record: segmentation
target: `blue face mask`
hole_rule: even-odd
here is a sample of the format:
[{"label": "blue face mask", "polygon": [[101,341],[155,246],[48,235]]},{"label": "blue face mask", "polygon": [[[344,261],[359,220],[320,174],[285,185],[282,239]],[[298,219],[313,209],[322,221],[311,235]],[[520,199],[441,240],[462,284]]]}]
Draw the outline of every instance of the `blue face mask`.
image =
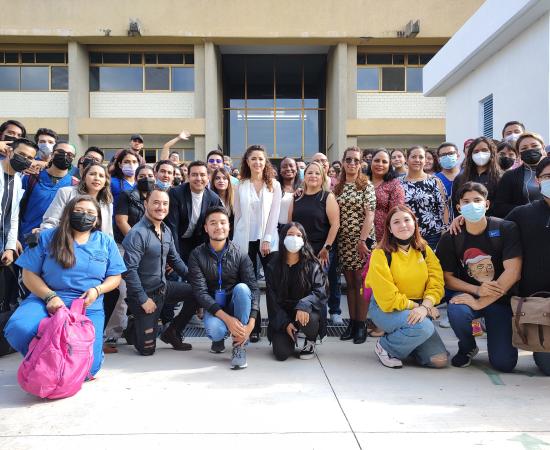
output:
[{"label": "blue face mask", "polygon": [[478,222],[485,216],[486,208],[485,203],[478,203],[472,202],[474,203],[469,203],[460,207],[460,212],[467,222]]},{"label": "blue face mask", "polygon": [[455,167],[458,161],[458,157],[455,153],[451,155],[446,155],[440,158],[439,161],[442,168],[447,170],[451,169]]},{"label": "blue face mask", "polygon": [[159,189],[164,190],[168,190],[171,186],[169,182],[164,182],[160,180],[157,179],[155,182],[156,185]]},{"label": "blue face mask", "polygon": [[540,187],[542,195],[547,198],[550,198],[550,180],[545,180],[541,182]]}]

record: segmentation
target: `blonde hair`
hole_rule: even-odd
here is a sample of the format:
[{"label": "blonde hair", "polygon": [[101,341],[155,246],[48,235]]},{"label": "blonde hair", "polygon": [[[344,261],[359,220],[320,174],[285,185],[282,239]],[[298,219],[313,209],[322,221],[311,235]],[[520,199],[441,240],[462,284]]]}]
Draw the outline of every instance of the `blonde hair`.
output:
[{"label": "blonde hair", "polygon": [[324,169],[321,164],[315,161],[313,161],[309,163],[304,172],[304,177],[303,182],[304,190],[307,191],[307,185],[305,175],[310,167],[315,166],[318,168],[321,175],[322,182],[321,183],[321,190],[323,191],[327,191],[327,185],[330,186],[327,174],[325,173]]}]

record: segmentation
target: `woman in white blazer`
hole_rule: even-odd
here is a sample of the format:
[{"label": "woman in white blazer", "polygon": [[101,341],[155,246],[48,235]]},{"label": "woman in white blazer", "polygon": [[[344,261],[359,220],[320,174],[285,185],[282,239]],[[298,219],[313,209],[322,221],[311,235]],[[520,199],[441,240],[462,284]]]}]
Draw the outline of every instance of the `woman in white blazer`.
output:
[{"label": "woman in white blazer", "polygon": [[[234,204],[235,223],[234,228],[233,241],[243,253],[248,253],[257,277],[257,255],[265,268],[273,255],[278,249],[279,239],[277,229],[282,194],[280,184],[274,177],[274,170],[268,159],[266,149],[260,145],[253,145],[248,147],[242,159],[240,174],[241,178],[235,195]],[[258,314],[255,328],[250,336],[250,342],[258,342],[261,329],[261,318]],[[267,297],[268,316],[271,309],[271,299]]]},{"label": "woman in white blazer", "polygon": [[100,164],[91,164],[85,168],[80,181],[78,185],[65,187],[58,190],[54,199],[43,215],[43,220],[38,231],[45,229],[58,227],[62,213],[65,207],[70,200],[76,196],[86,194],[90,195],[96,199],[100,205],[102,224],[101,231],[113,237],[113,199],[110,188],[110,176],[106,169]]}]

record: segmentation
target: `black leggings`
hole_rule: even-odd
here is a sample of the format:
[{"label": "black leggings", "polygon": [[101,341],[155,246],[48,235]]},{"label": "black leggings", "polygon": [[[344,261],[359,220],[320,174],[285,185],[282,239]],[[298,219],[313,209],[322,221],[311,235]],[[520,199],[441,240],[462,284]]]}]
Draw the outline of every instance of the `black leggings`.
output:
[{"label": "black leggings", "polygon": [[158,331],[158,321],[162,308],[165,303],[172,304],[183,301],[184,303],[180,312],[173,320],[171,326],[174,326],[179,333],[181,333],[195,312],[197,304],[192,293],[192,288],[188,283],[167,281],[166,292],[150,296],[157,306],[156,310],[150,314],[145,313],[140,304],[130,298],[128,300],[128,305],[135,321],[135,336],[134,345],[140,354],[145,356],[149,356],[154,354],[156,347],[156,339]]},{"label": "black leggings", "polygon": [[[295,347],[295,342],[291,339],[286,331],[278,330],[273,332],[272,340],[273,352],[276,359],[280,361],[284,361],[294,353]],[[308,324],[304,327],[299,326],[299,330],[305,334],[307,340],[311,341],[315,341],[319,332],[320,320],[320,316],[318,312],[312,312],[310,315]]]},{"label": "black leggings", "polygon": [[[259,256],[262,265],[264,269],[264,275],[267,271],[266,268],[269,263],[273,257],[274,253],[270,253],[266,256],[262,256],[260,249],[260,240],[255,241],[249,241],[248,255],[251,260],[253,265],[256,278],[258,278],[258,273],[257,256]],[[260,334],[261,330],[261,314],[259,309],[258,314],[256,320],[254,330],[253,328],[252,333],[256,333]],[[266,293],[266,298],[268,314],[268,319],[271,311],[271,300],[270,296]]]}]

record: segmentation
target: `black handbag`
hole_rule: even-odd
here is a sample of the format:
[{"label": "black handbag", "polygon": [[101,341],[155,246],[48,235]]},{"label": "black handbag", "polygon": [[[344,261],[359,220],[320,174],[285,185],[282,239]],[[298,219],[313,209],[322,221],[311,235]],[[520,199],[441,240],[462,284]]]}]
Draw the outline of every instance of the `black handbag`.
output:
[{"label": "black handbag", "polygon": [[15,352],[4,337],[4,329],[11,316],[17,307],[24,294],[24,289],[23,289],[13,265],[7,266],[0,266],[0,357]]}]

